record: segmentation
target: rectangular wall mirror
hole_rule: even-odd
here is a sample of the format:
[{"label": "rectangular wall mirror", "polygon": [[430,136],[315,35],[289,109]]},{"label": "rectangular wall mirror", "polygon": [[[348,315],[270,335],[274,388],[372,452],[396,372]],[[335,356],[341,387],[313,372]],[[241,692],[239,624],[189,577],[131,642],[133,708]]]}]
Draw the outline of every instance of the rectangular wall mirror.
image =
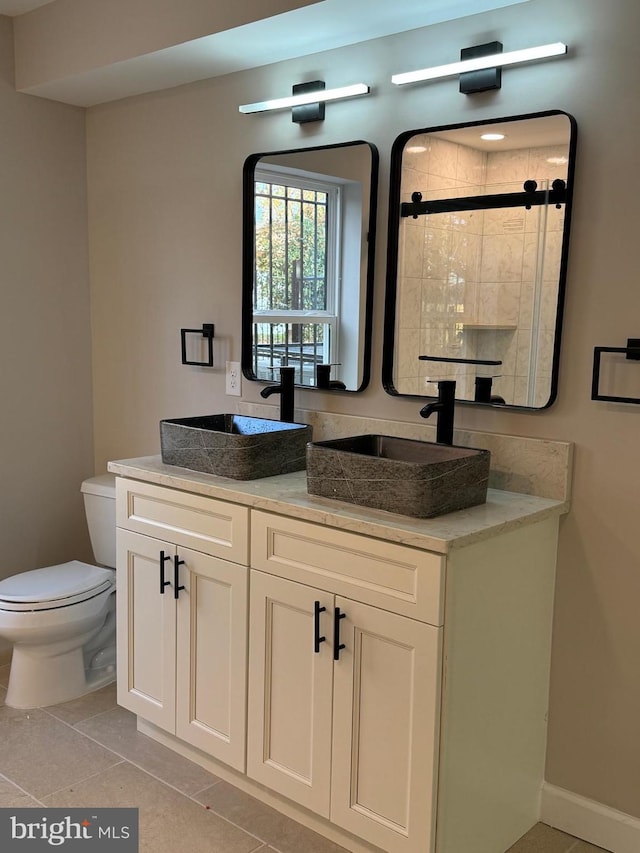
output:
[{"label": "rectangular wall mirror", "polygon": [[280,366],[294,366],[298,386],[362,391],[369,381],[377,192],[378,154],[376,148],[367,142],[355,141],[342,144],[251,155],[244,164],[242,370],[247,379],[278,382]]},{"label": "rectangular wall mirror", "polygon": [[532,115],[404,132],[392,148],[388,260],[382,383],[390,394],[436,397],[438,379],[455,379],[458,401],[532,409],[548,408],[556,397],[576,141],[576,121],[564,112],[552,111]]}]

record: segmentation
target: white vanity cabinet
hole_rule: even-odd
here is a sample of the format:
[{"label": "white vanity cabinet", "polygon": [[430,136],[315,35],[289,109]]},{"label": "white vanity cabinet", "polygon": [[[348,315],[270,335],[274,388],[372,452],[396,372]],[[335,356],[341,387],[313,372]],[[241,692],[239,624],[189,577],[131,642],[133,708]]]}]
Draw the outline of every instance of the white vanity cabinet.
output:
[{"label": "white vanity cabinet", "polygon": [[252,570],[247,775],[328,819],[357,836],[390,851],[432,850],[440,675],[440,629],[310,587]]},{"label": "white vanity cabinet", "polygon": [[[433,848],[441,663],[441,579],[443,566],[441,556],[271,514],[254,511],[252,518],[248,744],[247,771],[250,777],[331,820],[335,824],[388,851],[425,851]],[[411,609],[435,622],[431,625],[393,611]],[[343,594],[331,594],[338,587]]]},{"label": "white vanity cabinet", "polygon": [[118,703],[188,743],[242,771],[245,764],[247,593],[248,568],[217,555],[222,554],[247,562],[247,509],[198,496],[184,495],[163,487],[119,479],[117,485]]},{"label": "white vanity cabinet", "polygon": [[116,463],[118,544],[118,702],[139,715],[139,729],[352,851],[382,850],[388,853],[503,853],[538,820],[543,774],[558,523],[564,502],[513,494],[490,493],[487,505],[429,521],[395,518],[379,512],[340,507],[306,496],[304,471],[242,485],[169,467],[152,457]]}]

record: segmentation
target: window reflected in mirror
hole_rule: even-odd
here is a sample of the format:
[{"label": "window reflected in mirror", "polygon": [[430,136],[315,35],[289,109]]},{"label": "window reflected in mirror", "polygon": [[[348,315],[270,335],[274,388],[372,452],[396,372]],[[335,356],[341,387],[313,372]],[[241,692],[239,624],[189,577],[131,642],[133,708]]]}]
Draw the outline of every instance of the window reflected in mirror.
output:
[{"label": "window reflected in mirror", "polygon": [[554,400],[556,391],[575,141],[574,121],[564,113],[552,113],[484,123],[410,132],[397,139],[392,157],[392,203],[383,379],[389,393],[435,397],[438,379],[455,379],[457,400],[523,408],[544,408]]},{"label": "window reflected in mirror", "polygon": [[258,379],[272,380],[276,369],[283,365],[293,365],[296,369],[296,383],[312,386],[318,364],[338,363],[337,328],[338,283],[340,279],[337,261],[341,230],[341,183],[317,180],[301,173],[293,174],[272,167],[255,169],[255,278],[253,316],[253,370]]},{"label": "window reflected in mirror", "polygon": [[251,380],[278,381],[280,366],[294,366],[297,385],[317,387],[319,371],[327,388],[327,374],[332,386],[358,391],[365,387],[369,373],[373,239],[375,234],[375,207],[377,160],[375,149],[367,143],[350,143],[343,145],[251,156],[245,165],[245,258],[243,290],[243,371]]}]

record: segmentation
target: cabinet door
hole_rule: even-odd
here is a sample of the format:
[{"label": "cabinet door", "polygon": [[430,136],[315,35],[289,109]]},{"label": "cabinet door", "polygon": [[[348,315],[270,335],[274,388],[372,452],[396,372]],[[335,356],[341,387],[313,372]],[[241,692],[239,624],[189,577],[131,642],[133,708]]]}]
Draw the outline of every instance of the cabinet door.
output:
[{"label": "cabinet door", "polygon": [[440,696],[441,629],[339,597],[335,604],[345,616],[340,623],[340,642],[345,644],[334,667],[334,704],[331,821],[391,853],[426,853],[434,848],[435,803]]},{"label": "cabinet door", "polygon": [[[175,718],[175,603],[173,595],[172,578],[174,547],[162,541],[117,528],[117,635],[118,703],[167,731],[174,732]],[[162,551],[167,559],[164,564],[164,574],[168,583],[161,595],[161,574],[160,561]]]},{"label": "cabinet door", "polygon": [[[249,776],[317,813],[328,817],[330,800],[330,766],[333,662],[332,653],[333,596],[304,585],[251,570],[250,621],[249,694],[247,770]],[[326,637],[316,654],[313,648],[317,621],[320,635]],[[316,601],[318,608],[326,608],[315,618]]]},{"label": "cabinet door", "polygon": [[177,601],[177,671],[176,736],[243,772],[245,768],[247,632],[247,568],[201,553],[180,547],[177,555],[184,563],[179,566],[179,597]]}]

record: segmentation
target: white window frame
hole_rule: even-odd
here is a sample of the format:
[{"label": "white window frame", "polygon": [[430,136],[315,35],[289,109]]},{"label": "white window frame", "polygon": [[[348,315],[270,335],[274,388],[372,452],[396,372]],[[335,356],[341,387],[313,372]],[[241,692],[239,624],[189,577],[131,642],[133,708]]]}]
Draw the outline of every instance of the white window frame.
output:
[{"label": "white window frame", "polygon": [[323,359],[325,363],[339,364],[339,339],[340,321],[338,310],[341,300],[342,274],[341,240],[343,225],[342,182],[309,172],[283,166],[257,166],[254,176],[254,198],[256,183],[280,184],[287,186],[323,192],[327,195],[326,238],[326,310],[253,310],[252,324],[311,324],[324,325],[327,329],[325,348]]}]

